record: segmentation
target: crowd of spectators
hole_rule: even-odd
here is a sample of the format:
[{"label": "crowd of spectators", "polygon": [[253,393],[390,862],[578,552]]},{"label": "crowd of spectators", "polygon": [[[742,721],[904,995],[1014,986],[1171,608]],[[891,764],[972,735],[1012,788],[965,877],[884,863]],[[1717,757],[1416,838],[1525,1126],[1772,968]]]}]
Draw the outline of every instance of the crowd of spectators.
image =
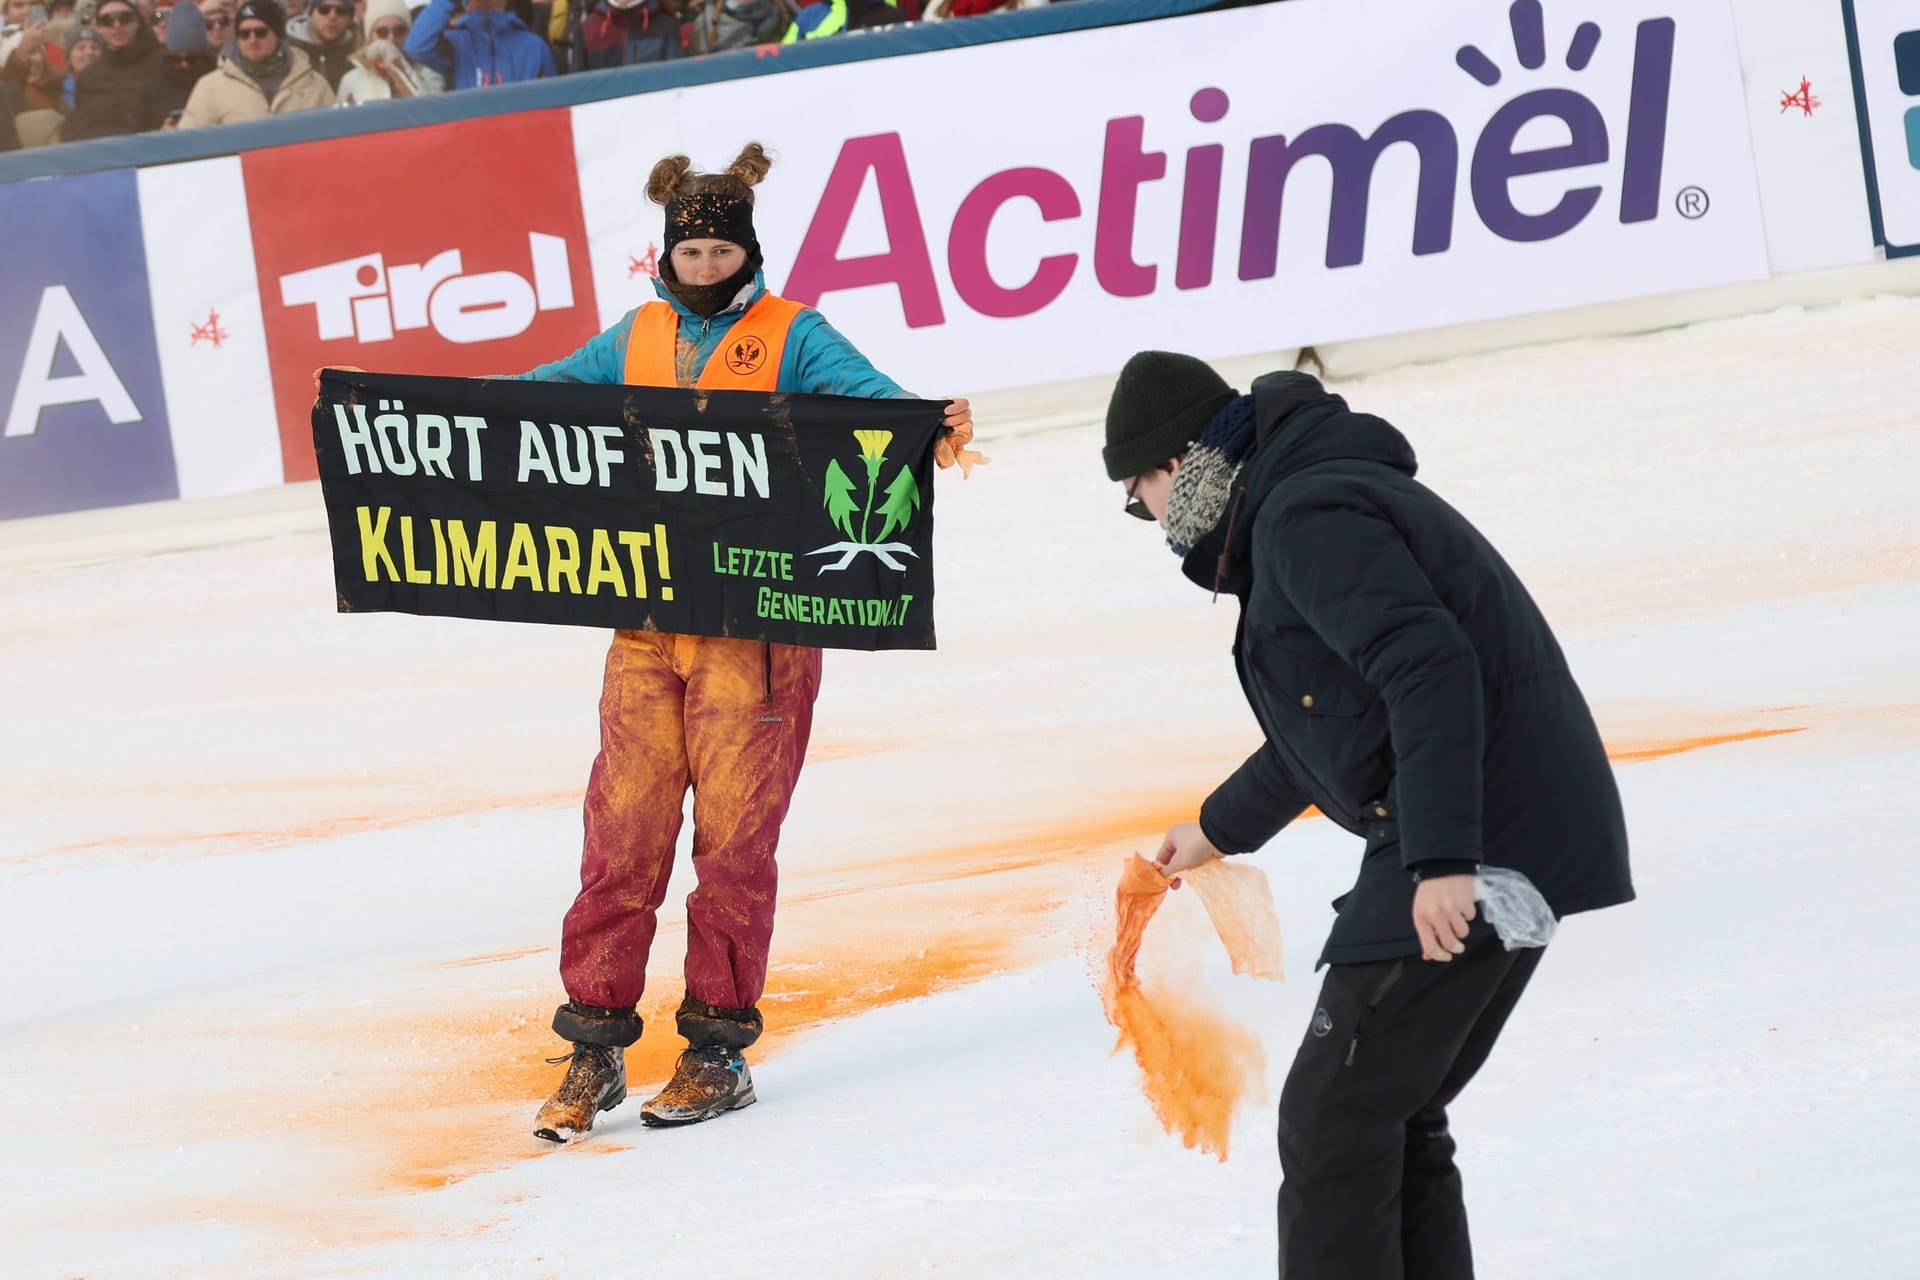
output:
[{"label": "crowd of spectators", "polygon": [[907,21],[935,21],[1028,7],[1047,0],[537,0],[141,0],[0,0],[0,150],[160,130],[195,128],[309,110],[470,89],[766,44],[790,43]]}]

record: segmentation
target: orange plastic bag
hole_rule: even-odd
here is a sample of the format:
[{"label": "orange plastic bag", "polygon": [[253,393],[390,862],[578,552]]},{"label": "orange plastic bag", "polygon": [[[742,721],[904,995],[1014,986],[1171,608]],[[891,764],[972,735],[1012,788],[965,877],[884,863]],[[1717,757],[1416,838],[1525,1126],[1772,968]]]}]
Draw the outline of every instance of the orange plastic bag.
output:
[{"label": "orange plastic bag", "polygon": [[1214,928],[1228,951],[1235,974],[1284,981],[1280,928],[1268,879],[1258,868],[1244,861],[1216,858],[1181,875],[1182,883],[1197,892]]},{"label": "orange plastic bag", "polygon": [[[1156,867],[1136,854],[1127,860],[1116,896],[1117,930],[1101,992],[1107,1016],[1119,1033],[1114,1052],[1130,1046],[1142,1073],[1142,1092],[1165,1130],[1186,1145],[1227,1159],[1232,1118],[1244,1097],[1263,1093],[1264,1052],[1258,1039],[1243,1025],[1206,1005],[1196,992],[1160,983],[1142,985],[1135,968],[1146,925],[1159,908],[1170,886]],[[1279,931],[1264,876],[1255,869],[1209,864],[1197,878],[1191,872],[1182,878],[1199,893],[1213,923],[1232,953],[1235,971],[1278,978],[1280,971]],[[1257,884],[1239,872],[1250,872]]]}]

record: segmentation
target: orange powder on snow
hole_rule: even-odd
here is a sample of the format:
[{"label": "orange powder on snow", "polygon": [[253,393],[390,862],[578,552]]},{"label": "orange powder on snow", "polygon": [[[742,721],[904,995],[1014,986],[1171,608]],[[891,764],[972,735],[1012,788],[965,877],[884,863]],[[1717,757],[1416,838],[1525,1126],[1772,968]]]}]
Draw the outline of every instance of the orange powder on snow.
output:
[{"label": "orange powder on snow", "polygon": [[[1155,866],[1136,854],[1127,860],[1116,896],[1117,930],[1101,992],[1108,1019],[1120,1032],[1115,1052],[1130,1045],[1142,1073],[1142,1092],[1167,1133],[1179,1136],[1184,1145],[1227,1158],[1232,1117],[1245,1097],[1260,1090],[1266,1060],[1258,1039],[1244,1026],[1204,1004],[1195,993],[1162,983],[1143,985],[1134,970],[1147,924],[1159,908],[1170,885]],[[1202,896],[1211,920],[1229,948],[1236,973],[1280,977],[1279,934],[1264,876],[1254,868],[1215,863],[1182,877]]]}]

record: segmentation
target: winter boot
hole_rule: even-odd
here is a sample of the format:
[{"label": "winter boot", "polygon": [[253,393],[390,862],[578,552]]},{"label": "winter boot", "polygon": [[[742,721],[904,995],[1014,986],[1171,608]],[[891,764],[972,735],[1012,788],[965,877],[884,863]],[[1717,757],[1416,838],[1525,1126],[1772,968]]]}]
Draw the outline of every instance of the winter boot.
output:
[{"label": "winter boot", "polygon": [[536,1118],[535,1136],[556,1143],[565,1143],[590,1131],[599,1112],[610,1110],[626,1099],[626,1082],[623,1048],[576,1042],[570,1055],[547,1060],[551,1063],[569,1062],[567,1075],[552,1097],[542,1106]]},{"label": "winter boot", "polygon": [[725,1112],[743,1108],[756,1102],[751,1076],[741,1049],[714,1045],[688,1048],[680,1056],[673,1076],[660,1093],[642,1106],[643,1123],[658,1127],[685,1125],[707,1120]]}]

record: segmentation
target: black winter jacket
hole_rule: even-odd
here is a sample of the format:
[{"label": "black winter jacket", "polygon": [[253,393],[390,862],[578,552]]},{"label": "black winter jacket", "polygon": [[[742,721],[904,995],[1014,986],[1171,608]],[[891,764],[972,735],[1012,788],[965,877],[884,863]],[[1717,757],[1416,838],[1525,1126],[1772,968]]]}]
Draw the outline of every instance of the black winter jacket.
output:
[{"label": "black winter jacket", "polygon": [[138,126],[140,131],[156,131],[163,128],[169,116],[183,111],[193,88],[201,78],[216,67],[216,55],[206,52],[192,64],[184,67],[164,58],[153,77],[142,88]]},{"label": "black winter jacket", "polygon": [[318,42],[311,37],[310,26],[296,18],[288,27],[288,42],[305,52],[317,71],[325,78],[329,86],[337,93],[341,82],[354,65],[352,59],[361,46],[357,39],[347,38],[330,45]]},{"label": "black winter jacket", "polygon": [[1357,414],[1308,375],[1286,371],[1255,381],[1257,440],[1229,502],[1229,515],[1185,559],[1189,578],[1235,593],[1243,604],[1234,660],[1266,743],[1207,799],[1200,814],[1203,831],[1225,853],[1260,848],[1309,804],[1368,841],[1355,888],[1342,899],[1321,963],[1359,962],[1419,953],[1411,916],[1413,869],[1423,862],[1483,863],[1523,872],[1560,916],[1632,900],[1623,809],[1597,729],[1549,626],[1511,568],[1467,520],[1414,479],[1416,459],[1404,436],[1376,416]]},{"label": "black winter jacket", "polygon": [[143,129],[145,85],[157,75],[163,59],[163,50],[148,28],[142,25],[134,42],[124,49],[106,51],[80,75],[76,83],[76,107],[62,127],[62,139],[70,141],[137,133]]}]

